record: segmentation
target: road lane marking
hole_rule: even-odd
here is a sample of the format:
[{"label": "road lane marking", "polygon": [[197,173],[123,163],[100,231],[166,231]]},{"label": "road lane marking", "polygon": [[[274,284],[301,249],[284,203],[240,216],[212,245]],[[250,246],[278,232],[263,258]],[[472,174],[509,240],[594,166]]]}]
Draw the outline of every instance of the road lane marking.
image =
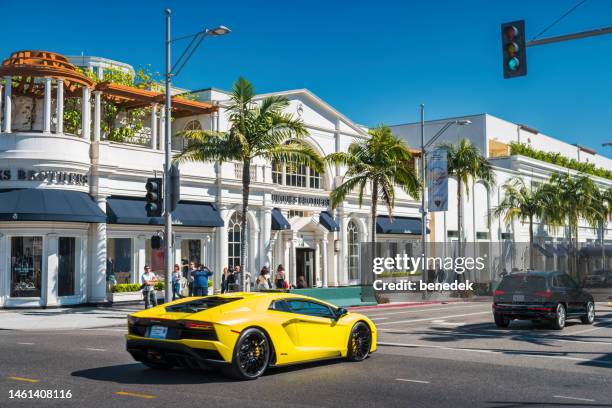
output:
[{"label": "road lane marking", "polygon": [[428,384],[430,383],[429,381],[417,380],[405,379],[399,378],[394,379],[397,381],[408,382],[417,383]]},{"label": "road lane marking", "polygon": [[409,343],[398,343],[378,342],[377,344],[380,346],[405,347],[410,348],[431,348],[455,351],[459,351],[483,353],[494,353],[504,355],[517,355],[531,357],[546,358],[575,361],[580,362],[586,362],[597,365],[599,364],[612,366],[612,361],[581,358],[576,357],[562,356],[548,355],[525,352],[514,351],[509,353],[500,350],[478,349],[472,349],[451,347],[434,345],[429,345]]},{"label": "road lane marking", "polygon": [[585,398],[572,397],[556,395],[552,397],[554,398],[567,399],[581,401],[590,402],[594,402],[597,400]]},{"label": "road lane marking", "polygon": [[469,316],[487,314],[491,314],[490,310],[483,312],[479,312],[463,314],[452,315],[444,316],[439,316],[430,318],[426,318],[407,320],[388,322],[384,322],[377,325],[397,324],[408,323],[413,323],[427,321],[439,320],[443,320],[451,318]]},{"label": "road lane marking", "polygon": [[471,308],[483,305],[479,304],[475,304],[473,305],[456,306],[448,307],[439,307],[435,308],[431,307],[427,308],[420,308],[408,307],[409,310],[397,311],[394,307],[391,312],[376,311],[377,314],[372,315],[369,313],[363,311],[359,312],[369,317],[386,316],[401,314],[412,313],[435,311],[454,310],[467,308]]},{"label": "road lane marking", "polygon": [[370,318],[371,322],[372,321],[387,320],[387,318],[385,317],[381,317],[377,318]]},{"label": "road lane marking", "polygon": [[114,394],[124,396],[129,396],[139,398],[148,399],[152,399],[157,398],[157,396],[151,395],[141,394],[128,392],[120,391],[119,392],[115,392]]},{"label": "road lane marking", "polygon": [[91,348],[87,347],[86,349],[88,350],[95,351],[106,351],[106,349],[95,348]]},{"label": "road lane marking", "polygon": [[612,326],[600,326],[602,327],[597,327],[583,330],[579,331],[570,332],[566,334],[562,334],[565,336],[568,336],[585,333],[594,331],[606,328],[608,328],[612,327]]},{"label": "road lane marking", "polygon": [[462,326],[468,324],[464,322],[448,322],[444,320],[433,320],[432,323],[435,324],[445,325],[454,326]]},{"label": "road lane marking", "polygon": [[34,343],[30,342],[18,342],[15,344],[24,345],[34,345]]},{"label": "road lane marking", "polygon": [[38,383],[39,381],[39,380],[27,378],[25,377],[9,376],[8,379],[10,379],[18,381],[33,383]]}]

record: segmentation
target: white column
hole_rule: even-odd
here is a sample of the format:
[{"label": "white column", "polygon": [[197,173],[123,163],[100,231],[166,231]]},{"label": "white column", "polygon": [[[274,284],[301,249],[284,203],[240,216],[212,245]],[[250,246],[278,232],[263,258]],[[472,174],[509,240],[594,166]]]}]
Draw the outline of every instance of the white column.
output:
[{"label": "white column", "polygon": [[56,106],[57,110],[56,117],[57,122],[56,127],[56,133],[60,134],[63,133],[64,99],[64,79],[57,79],[56,99],[57,101]]},{"label": "white column", "polygon": [[4,116],[3,131],[6,133],[11,133],[12,131],[11,121],[12,113],[12,102],[11,98],[12,82],[12,76],[5,76],[4,101]]},{"label": "white column", "polygon": [[47,256],[46,287],[43,306],[57,306],[58,276],[58,268],[59,264],[58,259],[58,238],[57,234],[47,234],[46,239]]},{"label": "white column", "polygon": [[252,241],[251,250],[251,257],[250,255],[251,263],[249,272],[251,273],[251,282],[252,284],[259,275],[259,272],[263,266],[261,261],[262,259],[259,246],[259,229],[255,224],[251,231],[251,237]]},{"label": "white column", "polygon": [[339,258],[338,273],[338,285],[348,285],[348,249],[347,230],[348,218],[344,216],[343,211],[339,215],[340,225],[340,231],[339,238],[341,249]]},{"label": "white column", "polygon": [[52,78],[46,77],[44,80],[44,92],[43,115],[43,133],[51,133],[51,107],[52,85]]},{"label": "white column", "polygon": [[101,139],[101,91],[94,91],[94,130],[94,141],[100,141]]},{"label": "white column", "polygon": [[328,266],[328,252],[329,248],[327,239],[324,238],[322,242],[322,283],[323,287],[328,287],[328,276],[327,272]]},{"label": "white column", "polygon": [[89,141],[91,137],[90,127],[91,127],[91,106],[90,98],[91,94],[90,90],[87,86],[83,86],[82,91],[82,97],[81,106],[82,110],[81,115],[81,129],[82,127],[81,137]]},{"label": "white column", "polygon": [[157,113],[157,103],[152,103],[151,106],[151,114],[150,137],[150,145],[151,149],[156,149],[157,147],[157,120],[158,122]]},{"label": "white column", "polygon": [[319,287],[320,283],[322,287],[321,270],[322,263],[321,260],[321,243],[317,239],[316,244],[314,260],[313,287]]},{"label": "white column", "polygon": [[[0,84],[0,133],[2,130],[2,126],[1,118],[2,114],[1,114],[3,107],[2,108],[3,94],[3,86],[4,85]],[[0,304],[1,306],[1,302]]]},{"label": "white column", "polygon": [[227,217],[229,212],[226,206],[220,206],[219,210],[220,216],[224,223],[224,225],[217,228],[217,240],[218,246],[216,252],[218,255],[216,270],[221,274],[223,270],[223,268],[227,266],[228,237],[227,224]]},{"label": "white column", "polygon": [[290,273],[289,272],[290,278],[290,283],[295,284],[297,283],[296,270],[296,237],[292,237],[290,241],[290,258],[291,262]]},{"label": "white column", "polygon": [[[87,301],[90,303],[102,303],[106,302],[106,283],[107,235],[106,223],[91,224],[92,238],[89,242],[91,243],[91,269],[89,275],[89,295]],[[97,204],[102,211],[106,213],[106,197],[97,197]]]},{"label": "white column", "polygon": [[272,223],[271,216],[272,208],[266,208],[262,210],[263,214],[262,249],[263,247],[262,256],[262,264],[268,263],[271,272],[272,274],[274,266],[272,264],[271,255],[272,251],[271,234],[272,233],[271,228]]},{"label": "white column", "polygon": [[[175,235],[175,243],[174,247],[175,251],[175,255],[174,260],[175,258],[175,263],[181,264],[182,254],[182,237],[179,235]],[[204,265],[206,263],[202,257],[201,261]]]},{"label": "white column", "polygon": [[158,141],[159,139],[158,150],[164,151],[165,149],[165,111],[161,105],[160,108],[159,117],[158,134],[159,134]]}]

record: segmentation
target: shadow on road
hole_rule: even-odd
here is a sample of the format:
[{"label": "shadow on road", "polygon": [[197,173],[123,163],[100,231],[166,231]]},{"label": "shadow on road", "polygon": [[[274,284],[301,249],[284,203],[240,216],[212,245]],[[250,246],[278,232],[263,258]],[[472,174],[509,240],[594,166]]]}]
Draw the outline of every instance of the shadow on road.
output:
[{"label": "shadow on road", "polygon": [[610,407],[610,404],[603,404],[580,402],[580,401],[563,403],[559,402],[530,402],[508,401],[487,401],[487,403],[492,405],[486,405],[495,408],[509,408],[532,407],[534,406],[539,407],[547,406],[554,407]]}]

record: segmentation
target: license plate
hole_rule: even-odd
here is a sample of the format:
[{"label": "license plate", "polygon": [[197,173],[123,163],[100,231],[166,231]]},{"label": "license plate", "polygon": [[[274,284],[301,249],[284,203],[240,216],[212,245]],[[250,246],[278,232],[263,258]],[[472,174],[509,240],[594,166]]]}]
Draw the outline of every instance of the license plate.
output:
[{"label": "license plate", "polygon": [[149,331],[149,335],[148,337],[152,338],[161,339],[165,339],[167,335],[168,328],[163,326],[157,326],[155,325],[150,327]]},{"label": "license plate", "polygon": [[523,302],[525,300],[525,296],[523,295],[513,295],[513,301],[516,302]]}]

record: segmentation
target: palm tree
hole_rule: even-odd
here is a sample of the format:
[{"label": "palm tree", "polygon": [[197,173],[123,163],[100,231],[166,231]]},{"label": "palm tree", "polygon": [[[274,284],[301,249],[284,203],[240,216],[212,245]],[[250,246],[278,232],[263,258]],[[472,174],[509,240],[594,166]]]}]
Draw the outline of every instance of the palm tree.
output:
[{"label": "palm tree", "polygon": [[331,154],[326,157],[327,162],[347,167],[342,183],[330,193],[331,204],[334,209],[345,201],[346,196],[352,193],[357,189],[358,202],[361,208],[367,185],[371,187],[371,240],[374,251],[376,239],[376,220],[378,203],[381,198],[387,209],[388,213],[391,218],[395,197],[395,186],[399,187],[415,199],[419,198],[421,184],[416,174],[411,152],[405,142],[393,135],[389,127],[381,125],[369,131],[371,137],[366,139],[353,142],[349,147],[347,152],[338,152]]},{"label": "palm tree", "polygon": [[[181,153],[174,158],[176,162],[196,161],[201,162],[211,162],[238,161],[242,163],[242,195],[241,244],[240,265],[244,268],[246,253],[246,230],[251,178],[250,169],[251,162],[257,158],[262,158],[270,162],[277,161],[307,166],[319,172],[324,172],[324,159],[312,148],[301,141],[307,132],[302,121],[283,111],[290,105],[288,99],[283,96],[269,96],[257,103],[253,85],[244,78],[240,77],[233,86],[227,111],[231,125],[228,132],[215,132],[203,130],[182,131],[181,135],[191,140]],[[245,273],[242,273],[242,288],[245,289]]]},{"label": "palm tree", "polygon": [[542,184],[534,188],[527,187],[522,179],[517,177],[509,180],[502,187],[504,194],[504,198],[492,212],[494,216],[499,217],[503,216],[506,223],[508,224],[518,218],[523,222],[527,220],[529,224],[529,242],[530,270],[534,267],[533,260],[533,246],[534,236],[533,229],[534,217],[544,221],[550,219],[548,210],[551,206],[553,198],[551,189],[549,184]]},{"label": "palm tree", "polygon": [[495,185],[495,175],[490,163],[480,152],[478,148],[471,143],[469,139],[463,137],[457,145],[451,144],[442,144],[441,147],[447,149],[448,172],[449,176],[454,176],[457,180],[457,198],[458,220],[458,239],[460,244],[462,237],[462,185],[464,185],[466,195],[469,195],[469,178],[479,179],[489,187]]}]

